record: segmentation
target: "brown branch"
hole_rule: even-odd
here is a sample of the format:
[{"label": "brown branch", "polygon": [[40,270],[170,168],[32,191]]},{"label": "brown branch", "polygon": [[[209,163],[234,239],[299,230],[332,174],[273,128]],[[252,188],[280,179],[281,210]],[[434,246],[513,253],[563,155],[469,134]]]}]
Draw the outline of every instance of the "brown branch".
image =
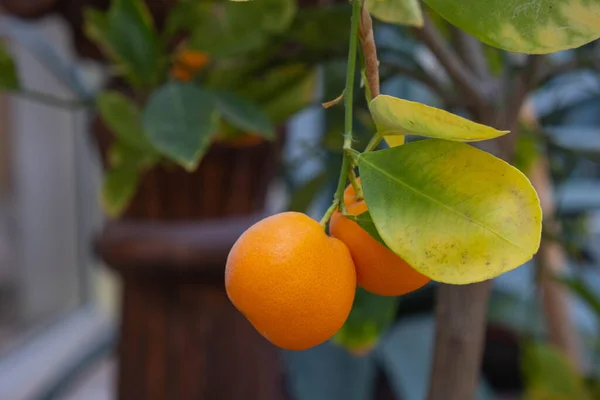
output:
[{"label": "brown branch", "polygon": [[[492,280],[474,284],[459,286],[442,284],[439,289],[436,312],[436,331],[433,363],[430,378],[428,400],[469,400],[474,399],[479,379],[484,342],[488,304],[491,292]],[[499,109],[491,113],[485,110],[480,114],[474,116],[476,120],[482,123],[490,124],[494,121],[501,121],[499,128],[515,130],[516,126],[514,122],[501,118],[505,115],[504,110]],[[514,152],[514,147],[503,146],[497,154],[505,160],[510,160]],[[499,141],[506,140],[507,135],[500,138]]]},{"label": "brown branch", "polygon": [[493,79],[485,55],[483,45],[479,40],[458,28],[451,26],[452,35],[456,50],[462,59],[470,68],[475,74],[485,82],[489,82]]},{"label": "brown branch", "polygon": [[481,358],[483,349],[486,324],[487,306],[491,291],[491,280],[480,283],[462,286],[457,286],[442,284],[438,290],[436,317],[436,332],[433,363],[430,376],[428,400],[470,400],[474,398],[479,379]]},{"label": "brown branch", "polygon": [[[545,56],[535,55],[530,55],[527,60],[527,64],[522,69],[507,85],[505,112],[498,114],[502,120],[496,123],[508,126],[509,130],[513,131],[517,130],[519,117],[528,94],[535,86],[535,77],[539,70]],[[518,133],[514,132],[497,141],[499,147],[502,154],[513,154]]]},{"label": "brown branch", "polygon": [[[578,333],[571,319],[569,311],[569,294],[567,288],[555,279],[566,270],[567,260],[565,250],[560,242],[551,240],[543,236],[536,259],[536,263],[539,273],[538,283],[542,302],[542,307],[549,337],[549,341],[567,357],[575,368],[580,369],[582,358]],[[549,170],[548,159],[544,156],[540,156],[530,169],[529,176],[533,185],[538,193],[545,221],[544,226],[544,231],[557,236],[560,232],[560,226],[554,218],[556,207],[552,194],[553,190]]]},{"label": "brown branch", "polygon": [[380,93],[379,69],[377,53],[374,37],[372,22],[371,18],[363,3],[363,6],[361,12],[361,19],[359,27],[359,36],[365,61],[365,71],[367,83],[370,91],[371,97],[375,99]]},{"label": "brown branch", "polygon": [[464,95],[469,97],[470,102],[476,104],[484,104],[486,99],[479,79],[469,71],[469,69],[446,42],[443,36],[437,29],[425,12],[424,17],[424,25],[422,29],[414,29],[415,36],[428,47],[430,51],[434,54],[440,63]]}]

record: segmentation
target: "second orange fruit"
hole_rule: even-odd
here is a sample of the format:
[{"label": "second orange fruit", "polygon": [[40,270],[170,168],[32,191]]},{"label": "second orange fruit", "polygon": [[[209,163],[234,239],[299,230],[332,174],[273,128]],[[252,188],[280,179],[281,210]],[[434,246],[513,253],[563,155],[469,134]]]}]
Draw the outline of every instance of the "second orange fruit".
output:
[{"label": "second orange fruit", "polygon": [[[399,296],[416,290],[428,283],[430,279],[416,271],[406,262],[371,236],[355,222],[343,216],[340,212],[336,211],[331,218],[330,227],[331,234],[345,243],[349,249],[356,268],[358,285],[369,292],[383,296]],[[357,200],[354,188],[349,184],[344,193],[344,201],[348,214],[356,216],[368,210],[367,205],[364,200]]]}]

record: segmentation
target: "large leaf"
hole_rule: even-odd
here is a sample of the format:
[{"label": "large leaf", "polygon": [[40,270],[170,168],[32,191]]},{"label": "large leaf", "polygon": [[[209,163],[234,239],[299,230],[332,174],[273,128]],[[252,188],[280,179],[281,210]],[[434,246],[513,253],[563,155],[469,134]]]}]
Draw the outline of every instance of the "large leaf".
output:
[{"label": "large leaf", "polygon": [[13,60],[6,50],[6,49],[0,42],[0,90],[11,90],[19,88],[19,81],[15,65]]},{"label": "large leaf", "polygon": [[333,337],[333,341],[352,351],[363,353],[373,348],[381,337],[393,323],[398,304],[398,298],[387,296],[377,296],[359,287],[358,286],[351,312],[342,329]]},{"label": "large leaf", "polygon": [[115,135],[124,142],[133,147],[139,150],[153,152],[154,150],[151,144],[144,133],[142,126],[142,118],[141,113],[137,106],[127,97],[115,91],[104,91],[97,97],[97,104],[98,110],[103,120]]},{"label": "large leaf", "polygon": [[401,99],[386,95],[379,95],[370,102],[370,110],[380,135],[384,136],[395,135],[416,135],[462,142],[477,141],[495,138],[510,132],[497,130],[488,126],[476,123],[446,111],[419,103]]},{"label": "large leaf", "polygon": [[218,91],[214,91],[218,110],[227,121],[234,126],[246,132],[257,134],[270,139],[274,139],[274,127],[261,108],[252,102],[232,92]]},{"label": "large leaf", "polygon": [[527,178],[521,172],[498,158],[466,144],[440,140],[422,140],[385,150],[362,154],[358,160],[365,199],[378,232],[389,248],[409,263],[414,269],[436,281],[454,284],[466,284],[490,279],[521,265],[532,257],[539,247],[541,232],[541,209],[537,195]]},{"label": "large leaf", "polygon": [[179,83],[169,83],[157,90],[149,100],[143,116],[143,126],[155,148],[159,149],[164,155],[179,163],[187,169],[192,170],[196,168],[202,156],[209,146],[213,137],[217,133],[218,119],[214,98],[211,93],[202,90],[192,85]]},{"label": "large leaf", "polygon": [[490,0],[424,0],[427,4],[454,25],[493,46],[515,52],[538,54],[544,54],[581,46],[600,37],[600,0],[542,0],[520,1]]},{"label": "large leaf", "polygon": [[419,27],[423,25],[423,18],[420,4],[418,0],[366,0],[366,6],[368,10],[373,16],[382,21],[390,23],[415,26]]},{"label": "large leaf", "polygon": [[527,400],[591,400],[591,397],[586,388],[582,377],[578,375],[575,369],[564,356],[556,349],[546,344],[540,343],[532,343],[525,346],[523,360],[523,370],[527,383],[525,398]]},{"label": "large leaf", "polygon": [[85,26],[86,32],[104,51],[110,57],[120,65],[121,71],[135,86],[150,86],[157,83],[164,60],[160,51],[158,36],[153,25],[152,20],[144,2],[140,0],[113,0],[107,13],[103,13],[92,10],[86,10],[85,17]]}]

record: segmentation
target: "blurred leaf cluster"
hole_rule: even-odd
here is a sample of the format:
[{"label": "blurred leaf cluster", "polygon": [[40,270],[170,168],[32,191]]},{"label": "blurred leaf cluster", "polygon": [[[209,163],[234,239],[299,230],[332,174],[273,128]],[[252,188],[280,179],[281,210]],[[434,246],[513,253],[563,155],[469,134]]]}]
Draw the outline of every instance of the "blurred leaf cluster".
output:
[{"label": "blurred leaf cluster", "polygon": [[[296,0],[231,1],[215,0],[184,0],[174,3],[168,12],[163,29],[158,29],[144,0],[112,0],[107,10],[86,9],[84,13],[85,34],[104,52],[112,79],[108,88],[96,94],[93,103],[101,119],[113,134],[114,140],[109,152],[102,201],[109,215],[118,216],[131,200],[145,171],[158,165],[175,163],[190,171],[195,169],[212,143],[243,141],[254,143],[276,139],[276,128],[298,111],[316,102],[317,64],[345,53],[346,31],[345,26],[349,17],[349,7],[323,7],[299,9]],[[0,90],[26,94],[20,85],[17,70],[8,52],[3,46],[0,50]]]}]

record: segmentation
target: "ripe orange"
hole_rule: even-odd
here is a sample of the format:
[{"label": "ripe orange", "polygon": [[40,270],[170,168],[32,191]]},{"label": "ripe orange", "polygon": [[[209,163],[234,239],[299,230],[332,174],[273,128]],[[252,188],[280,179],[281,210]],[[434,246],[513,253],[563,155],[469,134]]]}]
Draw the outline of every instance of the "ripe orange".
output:
[{"label": "ripe orange", "polygon": [[192,50],[183,50],[176,55],[174,63],[171,69],[171,76],[180,81],[185,82],[190,81],[198,71],[202,69],[210,60],[210,55],[206,53]]},{"label": "ripe orange", "polygon": [[225,284],[228,296],[236,308],[245,315],[255,328],[266,338],[277,346],[291,350],[302,350],[318,345],[332,337],[344,324],[352,307],[356,286],[356,275],[350,252],[340,240],[327,236],[319,223],[303,214],[295,212],[285,212],[267,218],[250,227],[235,243],[228,256],[225,275]]},{"label": "ripe orange", "polygon": [[[343,216],[340,212],[336,211],[331,218],[330,231],[333,236],[343,241],[349,247],[356,269],[358,285],[372,293],[384,296],[399,296],[416,290],[428,283],[430,279],[419,273],[401,258],[372,237],[355,222]],[[344,201],[349,215],[358,215],[368,210],[365,200],[357,200],[354,188],[349,184],[344,193]]]}]

